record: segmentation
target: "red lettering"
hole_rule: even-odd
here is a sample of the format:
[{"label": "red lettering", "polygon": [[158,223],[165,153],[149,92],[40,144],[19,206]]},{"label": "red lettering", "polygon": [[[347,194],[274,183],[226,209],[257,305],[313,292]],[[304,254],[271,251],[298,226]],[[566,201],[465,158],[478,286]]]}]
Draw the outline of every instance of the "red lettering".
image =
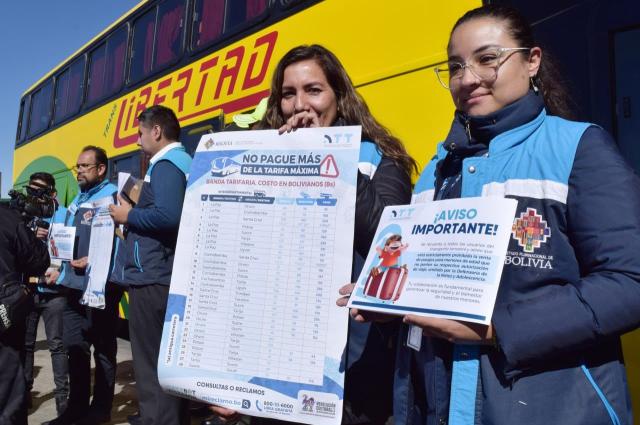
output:
[{"label": "red lettering", "polygon": [[182,112],[184,104],[184,96],[187,91],[189,87],[193,70],[192,68],[189,68],[179,74],[177,79],[178,81],[182,80],[186,80],[184,85],[179,89],[175,90],[172,96],[174,99],[178,98],[178,112]]},{"label": "red lettering", "polygon": [[165,101],[166,97],[165,95],[160,95],[160,91],[170,86],[172,78],[173,77],[170,77],[166,79],[159,82],[156,88],[157,92],[154,98],[153,105],[157,105]]},{"label": "red lettering", "polygon": [[151,87],[146,87],[140,91],[140,99],[144,96],[144,101],[141,100],[138,101],[135,113],[134,122],[134,126],[138,126],[138,116],[146,109],[151,97]]},{"label": "red lettering", "polygon": [[235,85],[238,75],[244,54],[244,46],[240,46],[227,52],[225,59],[228,60],[235,57],[235,64],[232,66],[225,65],[220,74],[214,97],[214,99],[219,99],[223,83],[226,79],[230,79],[229,85],[227,91],[227,95],[229,95],[234,91]]},{"label": "red lettering", "polygon": [[[122,121],[127,103],[127,99],[124,99],[121,104],[115,131],[114,138],[114,147],[118,148],[124,146],[131,144],[136,142],[137,138],[137,134],[125,137],[124,138],[120,136],[120,132],[123,121]],[[131,108],[128,109],[131,110]]]},{"label": "red lettering", "polygon": [[257,48],[262,45],[267,44],[267,48],[264,59],[262,62],[262,67],[256,77],[252,77],[253,72],[256,61],[259,53],[255,52],[251,55],[249,65],[244,80],[242,88],[244,90],[254,87],[262,83],[266,75],[267,70],[275,45],[277,39],[278,33],[274,31],[263,36],[257,39],[253,46]]},{"label": "red lettering", "polygon": [[[201,103],[205,85],[208,77],[208,73],[203,74],[198,93],[196,100],[195,106],[197,106]],[[216,56],[211,59],[206,61],[201,64],[200,69],[201,75],[205,71],[217,65],[218,57]]]},{"label": "red lettering", "polygon": [[125,124],[125,130],[128,130],[131,116],[132,108],[133,110],[133,105],[135,100],[135,96],[133,96],[129,102],[129,106],[128,110],[127,117]]}]

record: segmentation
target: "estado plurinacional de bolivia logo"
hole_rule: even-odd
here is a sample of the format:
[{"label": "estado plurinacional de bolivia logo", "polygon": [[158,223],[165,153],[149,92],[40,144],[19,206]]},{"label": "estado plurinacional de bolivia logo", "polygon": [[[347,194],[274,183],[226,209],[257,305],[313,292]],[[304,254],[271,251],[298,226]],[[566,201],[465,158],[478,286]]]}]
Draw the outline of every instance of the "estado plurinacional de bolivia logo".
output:
[{"label": "estado plurinacional de bolivia logo", "polygon": [[513,237],[523,249],[526,253],[532,253],[548,240],[551,234],[551,230],[546,221],[542,219],[542,215],[537,214],[537,210],[533,208],[527,208],[527,211],[521,213],[520,217],[515,219],[512,228],[512,233]]}]

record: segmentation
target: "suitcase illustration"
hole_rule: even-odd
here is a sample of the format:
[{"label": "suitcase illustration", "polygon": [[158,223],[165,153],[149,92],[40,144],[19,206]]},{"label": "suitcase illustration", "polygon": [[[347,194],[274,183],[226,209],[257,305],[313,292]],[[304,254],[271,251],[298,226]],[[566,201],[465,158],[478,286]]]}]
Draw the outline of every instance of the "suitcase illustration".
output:
[{"label": "suitcase illustration", "polygon": [[392,300],[393,303],[398,300],[404,287],[408,274],[408,270],[405,264],[401,267],[395,267],[389,268],[383,271],[376,267],[372,269],[365,284],[364,291],[365,296],[369,296],[384,300]]}]

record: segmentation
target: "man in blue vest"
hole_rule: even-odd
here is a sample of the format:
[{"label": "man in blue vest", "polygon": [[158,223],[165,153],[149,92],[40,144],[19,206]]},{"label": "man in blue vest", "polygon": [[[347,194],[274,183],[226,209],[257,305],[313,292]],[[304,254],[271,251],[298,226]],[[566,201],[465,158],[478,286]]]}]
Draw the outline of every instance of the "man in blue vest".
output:
[{"label": "man in blue vest", "polygon": [[176,243],[187,179],[191,158],[179,142],[180,127],[173,110],[156,104],[139,114],[138,144],[143,152],[151,158],[139,199],[134,207],[119,197],[120,205],[110,207],[111,214],[116,224],[126,224],[125,241],[119,245],[111,280],[129,286],[129,328],[139,407],[139,416],[132,416],[131,423],[150,425],[175,425],[188,424],[187,400],[165,394],[159,384],[157,372],[157,364],[168,296]]},{"label": "man in blue vest", "polygon": [[[107,180],[107,156],[104,149],[94,146],[87,146],[80,152],[75,168],[80,192],[62,214],[57,214],[53,221],[76,227],[74,251],[74,260],[63,262],[58,276],[49,276],[59,284],[66,287],[67,303],[63,315],[63,341],[69,357],[69,366],[70,389],[67,410],[48,425],[88,425],[104,423],[110,420],[115,384],[117,343],[116,339],[118,304],[123,292],[122,287],[108,283],[105,289],[105,309],[98,309],[84,306],[80,302],[85,288],[92,220],[96,204],[110,204],[114,202],[117,188]],[[94,348],[95,372],[93,390],[93,398],[90,404],[91,390],[91,344]]]}]

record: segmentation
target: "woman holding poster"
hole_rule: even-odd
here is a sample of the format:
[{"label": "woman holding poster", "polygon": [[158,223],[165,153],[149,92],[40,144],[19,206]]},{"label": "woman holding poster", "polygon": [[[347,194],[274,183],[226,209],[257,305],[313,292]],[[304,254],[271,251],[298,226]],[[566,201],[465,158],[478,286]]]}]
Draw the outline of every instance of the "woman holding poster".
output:
[{"label": "woman holding poster", "polygon": [[[503,6],[489,5],[468,12],[455,23],[448,45],[448,63],[435,70],[440,83],[451,92],[456,111],[450,132],[438,148],[437,156],[426,166],[415,188],[413,203],[462,197],[497,196],[517,199],[518,205],[491,326],[482,326],[451,320],[406,315],[397,367],[395,395],[395,422],[402,424],[581,424],[632,423],[631,411],[619,336],[640,325],[640,182],[622,158],[609,134],[596,125],[567,120],[566,98],[543,50],[535,43],[530,26],[515,10]],[[365,320],[363,313],[351,310],[356,320]]]},{"label": "woman holding poster", "polygon": [[[343,66],[333,53],[318,45],[293,47],[279,62],[274,72],[266,114],[254,129],[279,129],[282,134],[299,128],[362,125],[362,141],[358,167],[355,223],[353,279],[360,272],[375,233],[382,210],[388,205],[408,204],[411,197],[411,174],[417,170],[415,161],[408,155],[400,140],[389,133],[371,114],[365,102],[357,92]],[[349,341],[345,358],[347,371],[345,382],[345,410],[342,423],[384,423],[391,413],[393,364],[395,353],[394,346],[398,323],[367,324],[351,322],[349,332]],[[213,406],[214,412],[229,422],[237,420],[239,415],[231,410]],[[261,418],[253,418],[252,422],[263,424],[277,422]]]}]

